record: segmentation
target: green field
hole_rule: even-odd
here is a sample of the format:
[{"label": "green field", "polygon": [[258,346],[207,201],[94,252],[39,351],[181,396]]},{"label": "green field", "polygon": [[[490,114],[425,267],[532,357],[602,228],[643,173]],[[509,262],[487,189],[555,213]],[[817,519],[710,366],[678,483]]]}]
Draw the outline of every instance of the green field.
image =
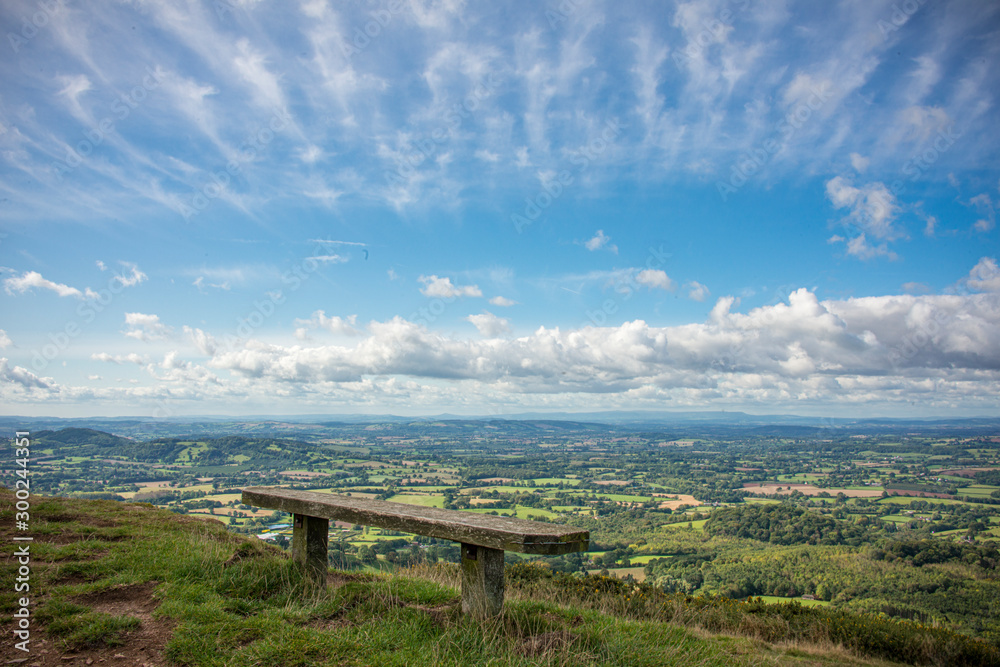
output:
[{"label": "green field", "polygon": [[798,598],[791,598],[772,596],[754,596],[760,598],[762,601],[770,603],[786,604],[796,602],[801,604],[804,606],[815,606],[819,607],[824,606],[829,606],[832,604],[827,601],[817,600],[813,600]]},{"label": "green field", "polygon": [[442,508],[445,500],[443,495],[434,494],[432,495],[427,495],[407,493],[400,493],[389,498],[388,501],[420,506]]}]

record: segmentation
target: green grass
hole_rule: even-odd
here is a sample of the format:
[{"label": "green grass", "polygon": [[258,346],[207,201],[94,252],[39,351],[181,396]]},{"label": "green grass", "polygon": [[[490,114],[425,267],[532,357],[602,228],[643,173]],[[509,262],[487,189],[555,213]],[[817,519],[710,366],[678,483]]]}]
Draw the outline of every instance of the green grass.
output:
[{"label": "green grass", "polygon": [[958,496],[983,497],[989,497],[992,492],[1000,490],[1000,487],[984,485],[971,485],[956,489]]},{"label": "green grass", "polygon": [[697,521],[673,523],[664,525],[663,528],[670,529],[687,529],[688,524],[690,523],[693,529],[699,531],[703,531],[707,519],[697,520]]},{"label": "green grass", "polygon": [[951,505],[955,505],[968,504],[961,501],[953,500],[945,498],[939,498],[931,497],[923,498],[916,496],[892,496],[881,499],[877,502],[885,504],[908,505],[916,501],[925,501],[930,504]]},{"label": "green grass", "polygon": [[431,495],[404,493],[400,493],[389,498],[390,501],[395,502],[427,507],[431,507],[442,508],[444,504],[444,496],[435,494]]},{"label": "green grass", "polygon": [[[561,665],[719,665],[877,664],[835,648],[839,643],[860,654],[926,661],[927,654],[956,656],[952,664],[1000,664],[1000,659],[980,643],[949,631],[821,608],[666,595],[652,588],[599,577],[582,578],[553,574],[541,565],[519,565],[508,568],[508,597],[502,617],[481,623],[460,614],[457,566],[423,566],[394,576],[370,573],[336,573],[325,590],[310,586],[286,554],[272,546],[225,531],[222,526],[141,505],[33,497],[32,502],[32,592],[36,610],[33,639],[47,635],[62,652],[90,649],[129,653],[148,624],[169,629],[163,650],[166,663],[178,667],[385,665]],[[0,612],[9,615],[14,607],[16,560],[0,560]],[[9,542],[14,511],[12,494],[0,490],[0,539]],[[113,614],[97,608],[111,601],[117,605]]]},{"label": "green grass", "polygon": [[785,604],[795,602],[803,605],[804,606],[829,606],[832,604],[827,601],[803,599],[798,597],[792,598],[773,596],[759,596],[759,599],[767,603],[783,603]]}]

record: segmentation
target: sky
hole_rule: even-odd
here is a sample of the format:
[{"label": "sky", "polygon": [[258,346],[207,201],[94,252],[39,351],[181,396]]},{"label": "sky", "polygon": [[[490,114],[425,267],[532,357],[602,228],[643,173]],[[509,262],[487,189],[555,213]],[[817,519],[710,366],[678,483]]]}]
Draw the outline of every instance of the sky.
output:
[{"label": "sky", "polygon": [[719,410],[840,417],[1000,416],[1000,274],[998,270],[1000,3],[929,0],[798,2],[777,0],[476,2],[457,0],[162,0],[92,3],[69,0],[7,0],[0,9],[0,409],[4,414],[53,417],[438,413],[500,417],[525,411]]}]

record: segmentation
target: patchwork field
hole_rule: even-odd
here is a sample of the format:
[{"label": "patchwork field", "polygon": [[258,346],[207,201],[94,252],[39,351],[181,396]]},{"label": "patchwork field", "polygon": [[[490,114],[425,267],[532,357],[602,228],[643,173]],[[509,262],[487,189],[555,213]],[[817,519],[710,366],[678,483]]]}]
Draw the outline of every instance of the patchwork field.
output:
[{"label": "patchwork field", "polygon": [[797,483],[788,484],[774,483],[769,483],[762,485],[758,483],[744,483],[743,488],[748,491],[755,494],[766,495],[778,494],[789,495],[796,490],[807,496],[814,496],[825,493],[835,496],[841,493],[848,497],[881,497],[883,491],[881,487],[869,489],[831,488],[825,488],[817,487],[811,484]]}]

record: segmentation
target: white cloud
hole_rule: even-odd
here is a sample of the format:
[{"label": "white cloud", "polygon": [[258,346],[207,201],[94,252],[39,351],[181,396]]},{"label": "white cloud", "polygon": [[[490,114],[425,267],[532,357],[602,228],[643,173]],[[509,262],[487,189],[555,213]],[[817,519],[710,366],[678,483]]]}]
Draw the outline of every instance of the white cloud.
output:
[{"label": "white cloud", "polygon": [[147,314],[135,312],[125,314],[125,321],[128,328],[124,333],[127,336],[142,341],[146,342],[164,339],[170,337],[173,329],[160,322],[159,316],[152,314]]},{"label": "white cloud", "polygon": [[594,237],[585,242],[585,246],[589,251],[594,251],[605,248],[617,255],[618,249],[615,244],[608,245],[611,238],[604,234],[603,230],[598,229]]},{"label": "white cloud", "polygon": [[4,349],[14,344],[11,339],[5,330],[0,329],[0,349]]},{"label": "white cloud", "polygon": [[918,282],[907,282],[902,285],[903,291],[913,294],[926,294],[932,291],[928,285]]},{"label": "white cloud", "polygon": [[864,173],[867,169],[870,163],[869,159],[857,153],[851,153],[849,157],[853,168],[859,173]]},{"label": "white cloud", "polygon": [[894,261],[898,259],[898,255],[893,251],[889,250],[888,244],[884,242],[877,245],[873,245],[868,242],[865,233],[861,233],[853,238],[847,239],[836,235],[828,239],[828,243],[844,242],[846,245],[846,253],[859,259],[864,260],[869,260],[878,257],[886,257]]},{"label": "white cloud", "polygon": [[106,271],[107,267],[104,262],[100,260],[96,260],[96,265],[101,272]]},{"label": "white cloud", "polygon": [[516,149],[515,153],[516,157],[515,166],[521,169],[529,167],[532,164],[529,157],[528,148],[523,146]]},{"label": "white cloud", "polygon": [[928,237],[934,237],[936,233],[936,229],[939,221],[936,216],[930,215],[925,215],[925,222],[924,235]]},{"label": "white cloud", "polygon": [[129,363],[142,366],[148,364],[148,358],[144,356],[135,353],[131,353],[124,355],[112,355],[105,352],[91,354],[91,359],[97,361],[108,363],[112,363],[120,365],[125,363]]},{"label": "white cloud", "polygon": [[501,307],[509,307],[517,304],[517,302],[502,296],[496,296],[489,299],[489,303],[496,306]]},{"label": "white cloud", "polygon": [[78,298],[85,298],[85,293],[76,288],[46,279],[40,273],[33,271],[28,271],[19,276],[4,279],[4,287],[6,292],[11,295],[22,294],[35,288],[43,289],[55,292],[60,297],[72,296]]},{"label": "white cloud", "polygon": [[205,276],[198,276],[192,283],[198,290],[200,292],[205,293],[205,286],[225,291],[229,291],[231,287],[230,283],[227,281],[220,283],[205,283]]},{"label": "white cloud", "polygon": [[688,290],[688,297],[694,301],[703,302],[710,296],[710,290],[704,285],[696,281],[690,281],[684,285]]},{"label": "white cloud", "polygon": [[[167,396],[175,406],[190,400],[192,411],[207,400],[232,402],[254,397],[264,406],[281,397],[301,404],[390,405],[476,407],[493,400],[540,409],[572,405],[582,410],[599,396],[602,405],[625,407],[671,404],[698,407],[714,404],[765,407],[904,407],[917,400],[924,411],[957,403],[987,409],[1000,389],[1000,290],[996,266],[993,258],[982,258],[965,281],[979,294],[896,295],[822,301],[807,289],[792,290],[787,301],[736,313],[738,300],[730,295],[719,298],[705,322],[657,328],[639,320],[608,327],[592,326],[563,330],[543,327],[517,338],[500,337],[509,325],[489,312],[467,318],[481,333],[477,338],[444,335],[400,318],[372,323],[349,344],[282,345],[251,339],[223,348],[208,343],[210,336],[201,331],[202,345],[211,357],[205,366],[186,361],[173,351],[156,364],[137,354],[95,354],[94,360],[141,365],[159,385],[111,388],[61,386],[0,361],[0,390],[7,400],[27,401],[41,393],[61,400],[138,401]],[[197,330],[184,330],[195,339]]]},{"label": "white cloud", "polygon": [[356,335],[360,333],[356,327],[357,315],[350,315],[345,318],[338,316],[327,317],[323,310],[316,310],[309,319],[297,319],[293,322],[297,328],[295,334],[298,339],[307,340],[309,330],[322,329],[337,335]]},{"label": "white cloud", "polygon": [[953,391],[964,391],[963,377],[980,374],[979,390],[1000,383],[1000,341],[993,333],[1000,324],[1000,302],[996,294],[898,296],[822,301],[806,289],[797,289],[782,303],[753,309],[747,313],[733,312],[734,297],[720,298],[705,323],[659,328],[638,320],[615,327],[588,327],[566,330],[542,328],[513,340],[496,338],[509,324],[489,313],[467,317],[485,338],[476,340],[443,336],[400,318],[371,324],[367,335],[354,346],[287,347],[250,340],[240,349],[217,353],[209,365],[258,381],[271,380],[283,383],[353,383],[370,376],[407,376],[421,382],[443,379],[496,385],[516,394],[582,393],[622,394],[643,389],[662,395],[708,389],[750,401],[797,397],[852,402],[856,391],[889,399],[932,376],[951,384]]},{"label": "white cloud", "polygon": [[991,231],[995,226],[995,222],[996,214],[993,202],[988,194],[984,193],[970,199],[969,204],[973,206],[981,217],[974,223],[973,228],[976,232],[985,233]]},{"label": "white cloud", "polygon": [[299,149],[298,153],[299,159],[306,164],[315,164],[323,155],[323,151],[318,146],[310,145],[307,148]]},{"label": "white cloud", "polygon": [[137,265],[133,263],[123,261],[119,263],[128,270],[127,273],[123,272],[118,274],[115,279],[124,287],[131,287],[140,284],[149,278],[145,273],[138,269]]},{"label": "white cloud", "polygon": [[676,288],[673,280],[669,278],[665,271],[657,269],[644,269],[637,274],[636,280],[639,284],[644,285],[652,289],[660,289],[668,291],[672,291]]},{"label": "white cloud", "polygon": [[11,367],[7,358],[0,357],[0,381],[13,384],[25,389],[49,389],[52,381],[48,378],[41,378],[24,368],[16,365]]},{"label": "white cloud", "polygon": [[499,317],[487,311],[483,311],[483,313],[470,315],[465,319],[475,326],[481,335],[488,338],[494,338],[511,331],[508,320]]},{"label": "white cloud", "polygon": [[217,340],[211,335],[198,328],[193,328],[188,326],[184,326],[183,331],[189,337],[192,342],[199,350],[203,354],[210,356],[214,354],[218,348]]},{"label": "white cloud", "polygon": [[860,187],[853,186],[848,180],[840,175],[826,182],[826,194],[836,208],[846,208],[850,209],[847,217],[841,223],[881,240],[894,240],[904,236],[904,232],[893,225],[900,211],[896,198],[882,182],[873,182]]},{"label": "white cloud", "polygon": [[425,285],[420,291],[424,296],[435,298],[442,298],[446,299],[466,296],[471,297],[481,297],[482,293],[478,286],[474,285],[460,286],[453,285],[448,277],[440,278],[436,275],[426,276],[422,275],[417,279]]},{"label": "white cloud", "polygon": [[965,283],[971,288],[978,291],[1000,293],[1000,270],[995,259],[990,257],[982,257],[970,273]]},{"label": "white cloud", "polygon": [[349,258],[339,255],[333,254],[331,255],[320,255],[309,257],[307,259],[323,263],[344,263],[350,260]]}]

